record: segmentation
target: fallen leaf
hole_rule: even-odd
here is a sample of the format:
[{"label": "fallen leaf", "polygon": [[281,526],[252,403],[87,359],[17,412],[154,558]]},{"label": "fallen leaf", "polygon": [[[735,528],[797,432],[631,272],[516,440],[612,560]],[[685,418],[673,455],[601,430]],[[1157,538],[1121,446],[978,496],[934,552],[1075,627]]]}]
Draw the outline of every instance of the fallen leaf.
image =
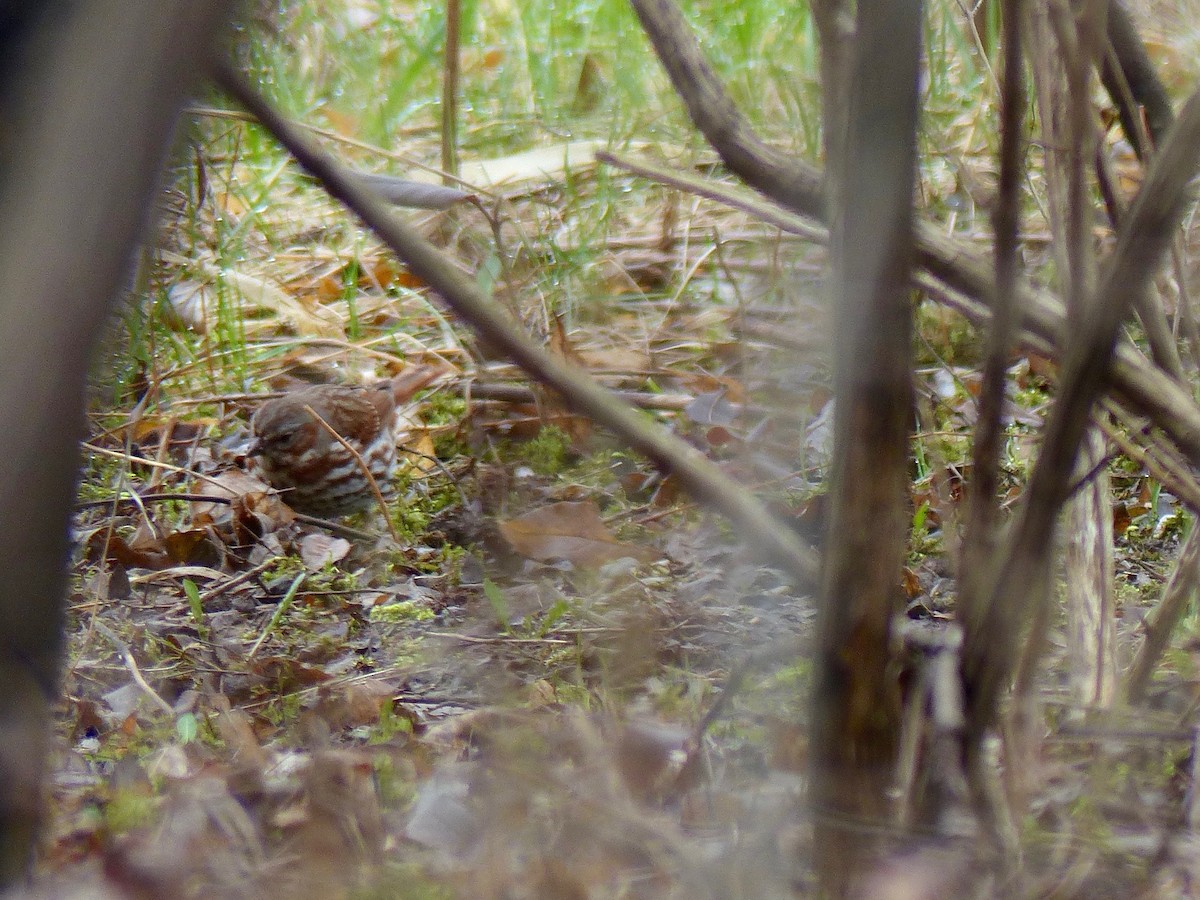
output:
[{"label": "fallen leaf", "polygon": [[163,539],[163,545],[174,562],[179,563],[202,565],[216,568],[220,566],[223,555],[223,549],[215,535],[208,528],[191,528],[172,532]]},{"label": "fallen leaf", "polygon": [[401,463],[401,470],[414,478],[422,478],[437,470],[436,450],[431,432],[426,429],[414,435],[403,438],[399,445],[398,459]]},{"label": "fallen leaf", "polygon": [[554,503],[518,518],[500,522],[498,526],[503,537],[518,554],[539,561],[564,560],[578,566],[593,567],[624,557],[647,561],[658,557],[657,553],[619,541],[602,522],[598,506],[593,501]]},{"label": "fallen leaf", "polygon": [[715,375],[705,372],[697,372],[684,374],[678,378],[678,382],[681,387],[694,395],[715,394],[732,404],[744,404],[746,400],[746,389],[743,383],[737,379],[727,376]]},{"label": "fallen leaf", "polygon": [[136,544],[128,542],[120,535],[106,531],[96,535],[94,549],[99,551],[107,561],[117,563],[127,568],[161,569],[169,567],[174,563],[161,544],[143,541]]},{"label": "fallen leaf", "polygon": [[595,372],[607,372],[624,373],[629,372],[642,373],[649,372],[652,364],[649,354],[643,350],[630,347],[611,347],[595,350],[578,350],[577,355],[588,369]]},{"label": "fallen leaf", "polygon": [[244,200],[236,194],[226,191],[221,191],[216,193],[214,198],[216,207],[228,215],[237,218],[243,217],[249,210]]},{"label": "fallen leaf", "polygon": [[[583,444],[592,435],[592,422],[585,418],[571,415],[560,394],[551,389],[536,385],[534,389],[541,399],[539,406],[543,419],[548,423],[552,421],[565,431],[575,445]],[[551,320],[548,338],[548,350],[571,368],[586,368],[586,364],[576,349],[559,315],[555,314]]]},{"label": "fallen leaf", "polygon": [[361,123],[358,116],[326,105],[321,111],[332,129],[343,135],[358,135],[361,130]]},{"label": "fallen leaf", "polygon": [[685,413],[692,422],[701,425],[709,426],[728,425],[736,419],[739,411],[724,397],[724,391],[714,391],[696,396],[685,408]]},{"label": "fallen leaf", "polygon": [[202,281],[181,281],[168,290],[168,303],[177,318],[177,322],[198,333],[206,333],[215,321],[220,305],[218,301],[218,284],[227,292],[231,301],[247,318],[246,327],[252,331],[273,324],[255,319],[253,314],[271,313],[299,335],[344,338],[345,334],[341,319],[329,308],[316,303],[308,304],[293,296],[272,280],[207,263],[201,266]]},{"label": "fallen leaf", "polygon": [[[214,475],[195,480],[190,488],[191,493],[201,496],[226,499],[230,501],[254,495],[266,495],[270,490],[270,486],[254,475],[241,469],[228,469]],[[193,521],[204,517],[219,518],[228,507],[228,504],[206,500],[191,501],[190,510]]]},{"label": "fallen leaf", "polygon": [[294,329],[299,335],[344,338],[345,334],[339,317],[326,307],[313,304],[311,308],[285,291],[272,280],[257,277],[231,269],[223,269],[219,274],[226,287],[241,297],[242,304],[247,307],[263,309],[273,312]]}]

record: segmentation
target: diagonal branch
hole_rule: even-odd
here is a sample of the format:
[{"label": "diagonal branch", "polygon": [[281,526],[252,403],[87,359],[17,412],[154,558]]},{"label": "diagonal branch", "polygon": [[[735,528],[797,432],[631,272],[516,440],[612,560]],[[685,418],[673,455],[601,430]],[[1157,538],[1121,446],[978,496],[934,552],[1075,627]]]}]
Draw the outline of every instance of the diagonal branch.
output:
[{"label": "diagonal branch", "polygon": [[796,165],[796,161],[762,142],[742,115],[705,59],[693,33],[673,0],[632,0],[635,10],[677,92],[684,102],[693,121],[731,170],[751,186],[796,212],[820,216],[824,210],[822,179],[816,169],[805,165]]},{"label": "diagonal branch", "polygon": [[219,86],[254,114],[307,171],[323,183],[330,194],[347,205],[406,263],[413,273],[433,287],[463,320],[505,353],[530,376],[560,392],[571,407],[609,429],[664,470],[673,473],[692,496],[726,515],[739,529],[745,542],[802,584],[812,584],[819,569],[816,554],[761,504],[751,493],[729,479],[699,451],[668,432],[645,421],[643,416],[580,371],[554,358],[518,330],[508,317],[443,255],[397,215],[389,206],[347,174],[347,170],[316,144],[302,129],[281,117],[225,59],[214,59],[211,64],[212,76]]},{"label": "diagonal branch", "polygon": [[[1132,422],[1134,416],[1147,416],[1193,462],[1200,466],[1200,408],[1183,385],[1152,364],[1135,346],[1122,342],[1117,348],[1110,375],[1112,391],[1129,426],[1139,428],[1144,424]],[[997,289],[985,261],[972,250],[936,232],[930,224],[918,225],[917,253],[926,272],[914,272],[914,284],[936,301],[957,310],[978,328],[988,325]],[[828,242],[828,232],[815,216],[802,216],[787,211],[771,201],[713,180],[622,155],[601,151],[596,158],[633,173],[742,210],[768,224],[822,245]],[[1023,310],[1018,342],[1027,350],[1058,360],[1063,356],[1066,328],[1062,304],[1052,295],[1025,282],[1016,283],[1014,301]]]}]

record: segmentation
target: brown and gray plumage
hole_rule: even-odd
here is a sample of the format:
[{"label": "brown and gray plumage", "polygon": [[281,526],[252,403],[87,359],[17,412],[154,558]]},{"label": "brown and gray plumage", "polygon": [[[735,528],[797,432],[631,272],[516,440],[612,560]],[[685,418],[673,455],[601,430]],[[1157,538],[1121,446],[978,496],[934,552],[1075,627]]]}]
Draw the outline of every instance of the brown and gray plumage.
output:
[{"label": "brown and gray plumage", "polygon": [[366,509],[376,503],[375,495],[359,461],[311,414],[315,413],[357,452],[386,499],[393,494],[391,481],[396,469],[396,403],[406,400],[438,375],[432,369],[416,369],[394,380],[372,388],[342,385],[319,385],[296,390],[264,403],[252,416],[251,427],[256,440],[250,452],[266,480],[280,492],[285,502],[298,512],[322,517],[339,516]]}]

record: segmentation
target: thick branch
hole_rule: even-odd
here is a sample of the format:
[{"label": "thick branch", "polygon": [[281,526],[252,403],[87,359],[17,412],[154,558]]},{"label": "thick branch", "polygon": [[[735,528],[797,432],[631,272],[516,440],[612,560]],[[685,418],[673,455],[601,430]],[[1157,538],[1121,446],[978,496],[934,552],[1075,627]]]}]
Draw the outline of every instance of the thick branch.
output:
[{"label": "thick branch", "polygon": [[[670,0],[635,0],[634,4],[658,54],[693,119],[734,175],[794,212],[827,223],[822,192],[823,177],[819,169],[801,160],[784,156],[761,141],[745,121],[706,62],[690,29]],[[1119,349],[1111,377],[1114,391],[1161,426],[1193,462],[1200,466],[1200,408],[1181,386],[1162,376],[1133,347]],[[927,222],[916,226],[917,263],[951,287],[994,308],[996,290],[989,264]],[[1023,285],[1014,299],[1023,310],[1022,327],[1041,340],[1060,346],[1065,319],[1061,303],[1052,296]]]},{"label": "thick branch", "polygon": [[1021,311],[1018,305],[1020,191],[1024,173],[1025,143],[1023,132],[1026,98],[1023,54],[1024,0],[1010,0],[1002,6],[1003,50],[1003,77],[1001,101],[1001,141],[998,195],[994,213],[996,293],[988,332],[973,452],[973,484],[968,500],[968,520],[963,552],[964,589],[959,593],[963,620],[970,626],[978,597],[973,574],[981,570],[977,562],[990,557],[999,513],[999,470],[1004,430],[1002,419],[1009,356],[1017,337]]},{"label": "thick branch", "polygon": [[815,834],[823,893],[841,897],[871,864],[872,842],[845,826],[843,817],[879,822],[888,820],[888,785],[894,775],[900,716],[890,635],[907,535],[908,464],[912,415],[912,321],[909,288],[912,259],[912,208],[916,166],[917,86],[921,49],[921,5],[910,0],[863,0],[858,4],[844,143],[837,163],[830,281],[836,328],[835,385],[835,449],[831,477],[832,510],[825,553],[813,706],[813,803],[823,814]]},{"label": "thick branch", "polygon": [[[1112,392],[1129,414],[1143,415],[1160,428],[1193,463],[1200,466],[1200,409],[1186,388],[1150,363],[1134,346],[1124,343],[1118,345],[1110,377]],[[917,226],[917,259],[928,274],[915,276],[915,282],[935,300],[955,307],[978,328],[989,323],[997,289],[984,259],[972,250],[939,233],[931,224],[923,223]],[[743,210],[773,226],[821,244],[828,242],[828,233],[816,215],[804,217],[786,211],[770,201],[702,177],[670,169],[642,160],[601,152],[596,158],[634,173]],[[1024,349],[1053,358],[1061,359],[1066,328],[1062,305],[1054,296],[1025,282],[1016,283],[1014,300],[1022,310],[1021,329],[1016,339]]]},{"label": "thick branch", "polygon": [[78,464],[86,370],[94,342],[112,300],[123,288],[178,110],[197,59],[231,5],[220,0],[84,0],[54,5],[30,35],[4,33],[0,151],[0,393],[0,654],[0,892],[20,874],[31,851],[46,750],[47,710],[58,681],[67,568],[69,513]]}]

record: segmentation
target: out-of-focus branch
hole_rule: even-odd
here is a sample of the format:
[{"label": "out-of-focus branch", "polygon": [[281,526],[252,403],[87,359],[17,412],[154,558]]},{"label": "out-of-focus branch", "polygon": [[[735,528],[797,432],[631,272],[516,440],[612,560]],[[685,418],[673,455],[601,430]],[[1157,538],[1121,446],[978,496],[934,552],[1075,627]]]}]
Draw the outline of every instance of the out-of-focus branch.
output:
[{"label": "out-of-focus branch", "polygon": [[730,169],[747,183],[788,208],[801,213],[820,214],[824,207],[821,180],[814,169],[804,166],[761,141],[736,106],[703,56],[696,38],[673,0],[633,0],[634,8],[677,92],[683,100],[693,121]]},{"label": "out-of-focus branch", "polygon": [[968,749],[978,750],[986,731],[994,723],[999,695],[1011,676],[1016,643],[1011,636],[1029,616],[1040,614],[1048,595],[1047,575],[1056,519],[1071,483],[1070,474],[1095,401],[1109,385],[1119,329],[1129,311],[1132,297],[1155,275],[1193,194],[1188,185],[1200,169],[1200,94],[1192,95],[1156,157],[1119,235],[1096,298],[1088,307],[1088,314],[1066,351],[1058,394],[1046,426],[1043,444],[1007,547],[989,575],[992,585],[979,639],[964,646],[964,672],[968,693]]},{"label": "out-of-focus branch", "polygon": [[[1110,375],[1110,387],[1130,425],[1137,415],[1151,419],[1195,465],[1200,465],[1200,409],[1185,387],[1156,367],[1131,344],[1121,343],[1117,348]],[[985,261],[972,250],[936,232],[930,224],[917,225],[917,254],[926,272],[917,272],[913,282],[937,301],[958,310],[978,328],[989,324],[997,287]],[[631,172],[737,208],[783,230],[824,245],[828,240],[828,231],[815,216],[798,216],[761,197],[691,174],[622,155],[604,152],[596,158]],[[1025,350],[1056,359],[1062,358],[1065,318],[1061,303],[1054,296],[1023,281],[1017,281],[1015,302],[1021,309],[1021,328],[1016,339]]]},{"label": "out-of-focus branch", "polygon": [[47,757],[48,708],[57,689],[67,571],[69,513],[78,466],[86,370],[105,315],[127,278],[179,108],[202,53],[232,4],[223,0],[83,0],[51,5],[27,34],[3,33],[3,132],[0,148],[0,412],[0,610],[0,893],[20,876],[30,857],[41,800],[40,782]]},{"label": "out-of-focus branch", "polygon": [[734,522],[746,544],[804,584],[812,584],[818,572],[817,554],[776,518],[747,490],[734,483],[696,449],[662,429],[645,421],[644,417],[579,370],[567,366],[536,345],[450,261],[370,191],[348,176],[344,167],[321,149],[302,129],[280,116],[224,58],[212,61],[212,73],[219,86],[252,112],[309,173],[322,182],[331,195],[345,203],[403,260],[412,272],[434,288],[459,316],[533,378],[559,392],[572,408],[606,427],[665,470],[674,474],[693,497],[710,505]]}]

